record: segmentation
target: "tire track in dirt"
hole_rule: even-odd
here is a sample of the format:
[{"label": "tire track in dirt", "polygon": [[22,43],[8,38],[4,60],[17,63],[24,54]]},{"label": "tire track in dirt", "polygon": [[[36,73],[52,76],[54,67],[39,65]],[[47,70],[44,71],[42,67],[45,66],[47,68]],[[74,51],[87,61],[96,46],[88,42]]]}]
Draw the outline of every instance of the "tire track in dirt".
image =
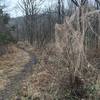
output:
[{"label": "tire track in dirt", "polygon": [[32,75],[33,71],[33,66],[36,62],[35,61],[36,59],[34,55],[30,54],[31,58],[29,62],[27,64],[23,66],[24,68],[21,72],[14,76],[10,77],[9,76],[10,81],[5,88],[5,89],[0,91],[0,100],[11,100],[12,96],[16,94],[19,89],[20,91],[22,81],[28,78],[28,76]]}]

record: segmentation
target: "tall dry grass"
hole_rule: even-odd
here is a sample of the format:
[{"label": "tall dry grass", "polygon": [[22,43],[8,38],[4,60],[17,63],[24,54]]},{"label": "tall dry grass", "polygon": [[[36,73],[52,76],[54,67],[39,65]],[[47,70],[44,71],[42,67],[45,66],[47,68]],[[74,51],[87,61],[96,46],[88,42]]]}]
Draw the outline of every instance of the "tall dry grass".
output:
[{"label": "tall dry grass", "polygon": [[[25,88],[22,88],[22,97],[27,98],[32,98],[35,100],[37,99],[42,100],[88,100],[97,100],[96,97],[98,97],[96,87],[97,76],[98,76],[95,68],[87,59],[86,52],[85,54],[84,47],[84,37],[87,26],[86,17],[91,15],[92,14],[94,14],[94,12],[92,13],[92,12],[84,14],[83,15],[81,18],[82,24],[82,29],[84,29],[80,31],[79,26],[79,22],[75,23],[77,27],[76,29],[73,24],[79,12],[76,11],[70,18],[68,17],[66,17],[63,24],[61,25],[56,24],[55,29],[55,37],[56,42],[55,44],[57,48],[50,44],[45,50],[43,48],[35,51],[33,50],[37,56],[38,62],[38,64],[32,67],[34,68],[33,72],[33,75],[28,78],[23,86]],[[95,11],[96,14],[98,12],[96,11]]]},{"label": "tall dry grass", "polygon": [[[89,93],[88,95],[87,92],[86,88],[91,85],[95,85],[98,77],[97,72],[95,68],[87,59],[87,57],[84,49],[85,47],[84,45],[85,33],[88,26],[86,18],[89,16],[90,16],[95,13],[99,12],[100,11],[95,11],[87,13],[84,13],[84,8],[82,8],[82,15],[83,16],[79,17],[79,11],[77,11],[69,18],[70,17],[66,17],[63,24],[62,25],[56,24],[55,29],[55,35],[56,45],[58,49],[59,47],[59,53],[63,56],[63,60],[64,60],[68,67],[68,72],[70,72],[62,77],[62,81],[60,81],[62,85],[61,84],[61,88],[64,84],[65,86],[65,82],[63,82],[65,79],[68,81],[69,81],[69,86],[71,91],[70,93],[75,96],[79,98],[85,98],[89,97]],[[75,20],[76,16],[78,17],[76,18],[81,20],[77,20],[76,26],[78,26],[75,30],[75,26],[74,28],[73,24]],[[81,26],[79,24],[80,22],[78,21],[81,21]],[[82,26],[82,30],[80,30],[80,26],[81,28]],[[64,91],[65,87],[64,87],[62,91]],[[95,96],[93,99],[94,100],[95,100]],[[66,79],[66,75],[67,75],[67,79]],[[59,92],[62,93],[64,92]],[[69,79],[68,77],[69,75]],[[92,100],[92,97],[91,99]]]}]

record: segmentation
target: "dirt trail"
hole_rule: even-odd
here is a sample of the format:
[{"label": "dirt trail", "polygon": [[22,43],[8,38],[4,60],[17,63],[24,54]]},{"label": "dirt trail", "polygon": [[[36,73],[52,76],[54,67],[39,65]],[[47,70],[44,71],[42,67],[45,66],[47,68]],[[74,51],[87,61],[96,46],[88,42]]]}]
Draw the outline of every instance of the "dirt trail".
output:
[{"label": "dirt trail", "polygon": [[30,54],[31,58],[29,62],[25,65],[23,66],[24,68],[20,73],[12,77],[9,77],[10,80],[9,85],[8,83],[4,90],[0,91],[0,100],[11,100],[11,97],[16,94],[19,89],[20,91],[22,81],[28,78],[28,76],[30,76],[32,74],[33,70],[33,66],[35,63],[35,59],[36,59],[34,55]]}]

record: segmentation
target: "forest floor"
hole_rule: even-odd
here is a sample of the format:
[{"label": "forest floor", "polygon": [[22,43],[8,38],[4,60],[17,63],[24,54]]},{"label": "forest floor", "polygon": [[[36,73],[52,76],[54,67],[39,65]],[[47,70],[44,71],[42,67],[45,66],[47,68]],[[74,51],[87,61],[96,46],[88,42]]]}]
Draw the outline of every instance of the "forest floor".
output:
[{"label": "forest floor", "polygon": [[[17,83],[17,79],[16,82],[13,78],[21,73],[22,70],[24,70],[24,67],[23,66],[27,63],[29,62],[30,58],[29,54],[26,52],[22,50],[17,48],[17,47],[13,45],[14,46],[10,45],[12,46],[8,49],[12,49],[13,50],[9,52],[11,53],[7,53],[0,57],[0,100],[3,100],[1,99],[4,94],[5,98],[8,94],[11,94],[11,90],[10,92],[11,87],[14,87],[12,86],[14,85],[10,86],[12,83],[12,79],[13,81],[13,82]],[[7,100],[11,100],[9,99],[7,97]],[[15,84],[14,84],[15,86],[17,85]],[[4,90],[8,89],[7,90],[7,91]],[[6,100],[6,99],[2,99],[5,100]]]},{"label": "forest floor", "polygon": [[[54,100],[53,97],[55,95],[54,92],[57,88],[56,88],[58,84],[55,84],[56,78],[59,74],[62,75],[62,73],[66,73],[64,74],[66,75],[67,68],[63,62],[61,62],[61,58],[60,60],[55,53],[52,48],[49,50],[43,50],[35,49],[31,47],[27,49],[23,47],[22,49],[16,49],[18,50],[14,53],[5,55],[1,57],[0,58],[0,100],[39,100],[40,97],[41,99],[45,97],[45,100]],[[95,56],[95,61],[94,59],[90,59],[92,57],[89,58],[91,62],[94,62],[95,67],[97,67],[97,69],[100,69],[100,57],[99,52],[100,54],[99,50],[97,55],[96,55],[92,52],[91,56]],[[100,73],[100,70],[97,72]],[[100,78],[100,74],[99,74],[99,78]],[[23,49],[25,50],[22,50]]]}]

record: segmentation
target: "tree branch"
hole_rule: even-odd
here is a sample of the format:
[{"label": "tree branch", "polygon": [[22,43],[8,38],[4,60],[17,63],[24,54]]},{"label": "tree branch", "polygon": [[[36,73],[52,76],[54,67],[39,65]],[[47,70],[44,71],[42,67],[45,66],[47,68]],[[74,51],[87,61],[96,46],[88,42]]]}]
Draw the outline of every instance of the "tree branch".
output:
[{"label": "tree branch", "polygon": [[79,6],[79,5],[77,1],[75,0],[71,0],[78,8]]},{"label": "tree branch", "polygon": [[100,6],[100,1],[99,0],[94,0],[99,4]]},{"label": "tree branch", "polygon": [[82,0],[82,5],[84,5],[85,4],[87,0]]}]

